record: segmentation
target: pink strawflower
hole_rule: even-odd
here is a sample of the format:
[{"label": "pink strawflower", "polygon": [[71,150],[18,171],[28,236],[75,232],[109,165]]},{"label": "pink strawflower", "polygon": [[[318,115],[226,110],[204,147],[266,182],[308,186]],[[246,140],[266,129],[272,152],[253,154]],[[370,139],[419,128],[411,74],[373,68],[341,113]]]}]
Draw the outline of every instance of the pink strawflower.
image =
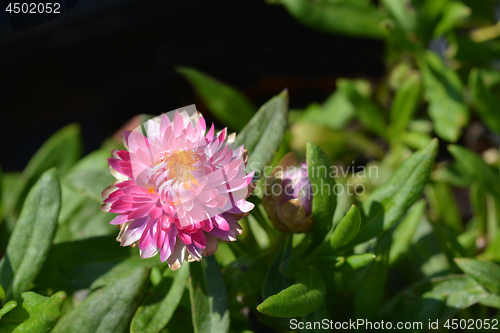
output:
[{"label": "pink strawflower", "polygon": [[141,258],[150,258],[159,252],[161,261],[167,261],[171,269],[178,269],[184,260],[199,261],[202,257],[211,255],[217,250],[219,238],[225,241],[233,241],[243,231],[237,221],[246,216],[255,205],[245,200],[254,189],[253,172],[246,174],[245,169],[247,155],[242,146],[234,147],[235,134],[228,135],[225,128],[214,136],[214,124],[206,134],[206,125],[203,116],[197,112],[191,112],[191,116],[185,111],[164,114],[145,123],[146,137],[141,132],[140,127],[132,132],[124,132],[123,141],[127,150],[114,150],[108,161],[111,173],[117,180],[102,192],[104,200],[101,210],[120,214],[109,223],[120,226],[120,232],[117,240],[121,242],[121,246],[139,246]]}]

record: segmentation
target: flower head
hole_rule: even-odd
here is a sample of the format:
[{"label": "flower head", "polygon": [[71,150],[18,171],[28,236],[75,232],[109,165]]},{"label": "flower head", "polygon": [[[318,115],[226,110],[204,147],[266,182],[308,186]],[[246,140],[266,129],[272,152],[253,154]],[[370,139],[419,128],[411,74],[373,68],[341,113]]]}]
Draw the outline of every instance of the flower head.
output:
[{"label": "flower head", "polygon": [[285,155],[266,182],[266,188],[262,202],[265,209],[273,224],[278,230],[297,233],[308,232],[312,229],[313,223],[311,215],[312,209],[312,187],[308,175],[307,165],[304,163],[297,165],[297,159],[295,153],[290,153]]},{"label": "flower head", "polygon": [[204,256],[209,256],[217,250],[218,240],[233,241],[243,231],[237,221],[247,215],[254,205],[245,200],[253,190],[253,172],[246,174],[245,167],[247,157],[243,147],[234,147],[235,134],[227,135],[226,128],[215,135],[213,123],[207,134],[205,121],[202,115],[194,110],[184,110],[161,115],[145,123],[146,137],[142,132],[141,127],[131,132],[124,132],[123,141],[127,150],[114,150],[108,161],[111,173],[117,180],[102,192],[104,203],[101,207],[103,211],[120,214],[109,223],[119,225],[120,231],[117,240],[124,246],[139,246],[141,258],[149,258],[159,253],[161,261],[167,261],[171,269],[178,269],[184,260],[199,261]]}]

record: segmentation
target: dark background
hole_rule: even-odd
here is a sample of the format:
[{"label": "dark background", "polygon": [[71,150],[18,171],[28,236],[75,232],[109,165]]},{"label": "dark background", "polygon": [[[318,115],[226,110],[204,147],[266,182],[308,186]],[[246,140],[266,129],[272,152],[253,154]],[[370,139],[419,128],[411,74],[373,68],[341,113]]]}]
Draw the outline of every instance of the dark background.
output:
[{"label": "dark background", "polygon": [[[206,113],[204,106],[196,97],[190,84],[173,69],[180,65],[191,66],[243,91],[257,107],[286,87],[290,90],[290,108],[302,108],[311,102],[323,102],[335,88],[335,81],[339,76],[379,78],[384,72],[382,60],[384,45],[378,41],[335,36],[312,31],[294,20],[283,7],[267,4],[263,1],[147,0],[80,0],[76,6],[65,14],[46,23],[13,33],[6,12],[0,13],[0,107],[2,118],[0,122],[1,158],[0,163],[4,171],[22,170],[30,158],[49,136],[68,123],[77,122],[81,124],[86,153],[98,148],[103,140],[121,127],[129,118],[140,113],[157,114],[196,102],[198,110]],[[208,121],[214,120],[207,114]]]}]

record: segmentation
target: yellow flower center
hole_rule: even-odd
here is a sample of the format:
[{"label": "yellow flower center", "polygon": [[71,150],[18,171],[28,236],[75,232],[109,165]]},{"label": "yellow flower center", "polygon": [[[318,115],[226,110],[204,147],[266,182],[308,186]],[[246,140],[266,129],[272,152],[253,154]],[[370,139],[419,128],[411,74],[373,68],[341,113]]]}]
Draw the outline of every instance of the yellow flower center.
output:
[{"label": "yellow flower center", "polygon": [[165,163],[166,167],[170,171],[168,179],[172,179],[175,181],[172,183],[184,183],[184,188],[189,189],[190,182],[191,182],[198,186],[199,185],[195,178],[192,176],[191,172],[197,169],[194,165],[198,159],[193,151],[175,150],[161,158],[160,162]]}]

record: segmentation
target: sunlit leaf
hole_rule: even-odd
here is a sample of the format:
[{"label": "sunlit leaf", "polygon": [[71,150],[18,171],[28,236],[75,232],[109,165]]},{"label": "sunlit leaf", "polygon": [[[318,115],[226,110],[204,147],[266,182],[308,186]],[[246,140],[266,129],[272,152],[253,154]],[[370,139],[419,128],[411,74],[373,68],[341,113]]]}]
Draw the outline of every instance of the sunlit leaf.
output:
[{"label": "sunlit leaf", "polygon": [[305,25],[320,31],[334,33],[375,38],[384,38],[385,34],[379,23],[380,19],[374,12],[374,8],[368,2],[360,1],[321,1],[299,0],[282,0],[281,2],[292,16]]},{"label": "sunlit leaf", "polygon": [[327,155],[316,145],[308,142],[306,158],[308,170],[308,174],[312,188],[312,214],[314,225],[310,238],[309,250],[313,249],[321,244],[332,227],[333,223],[333,216],[335,211],[337,199],[334,189],[335,181],[331,173],[332,165]]},{"label": "sunlit leaf", "polygon": [[354,238],[358,232],[361,224],[361,216],[358,208],[353,204],[344,217],[339,223],[335,229],[330,239],[330,245],[334,250],[342,247]]},{"label": "sunlit leaf", "polygon": [[15,298],[28,289],[40,271],[51,248],[57,225],[57,221],[61,203],[60,187],[58,177],[55,169],[50,169],[43,174],[29,192],[7,247],[6,253],[0,264],[0,280],[6,291],[6,299]]},{"label": "sunlit leaf", "polygon": [[62,291],[55,294],[49,298],[32,292],[25,292],[18,297],[14,303],[9,302],[6,305],[10,303],[11,310],[6,313],[0,320],[0,332],[5,333],[15,332],[18,333],[30,333],[34,332],[41,333],[49,333],[55,325],[61,313],[62,304],[66,298],[66,294]]},{"label": "sunlit leaf", "polygon": [[302,270],[298,277],[296,283],[275,295],[271,296],[265,300],[257,307],[258,311],[267,315],[277,317],[294,317],[306,315],[318,309],[323,302],[325,295],[325,284],[321,277],[313,268]]},{"label": "sunlit leaf", "polygon": [[255,171],[258,178],[260,176],[264,167],[270,163],[274,155],[278,150],[286,130],[287,125],[288,95],[286,90],[274,97],[264,104],[250,121],[236,137],[235,147],[242,145],[249,151],[249,158],[247,166],[247,171]]},{"label": "sunlit leaf", "polygon": [[429,104],[428,111],[434,125],[437,135],[446,140],[452,142],[456,142],[460,136],[462,128],[467,124],[469,117],[469,111],[464,101],[463,92],[463,85],[457,73],[445,65],[438,55],[428,50],[423,57],[419,59],[419,65],[423,75],[423,79],[426,97]]},{"label": "sunlit leaf", "polygon": [[[399,139],[407,127],[414,113],[419,105],[421,96],[421,80],[418,74],[412,71],[406,78],[396,92],[392,103],[390,116],[391,122],[389,131],[391,139],[395,140]],[[398,0],[394,2],[399,2]]]},{"label": "sunlit leaf", "polygon": [[438,144],[437,140],[432,140],[427,147],[416,152],[402,163],[393,174],[389,181],[370,194],[366,201],[363,202],[363,206],[366,217],[362,222],[360,230],[358,234],[348,245],[353,245],[358,244],[378,235],[383,231],[387,230],[397,223],[403,216],[407,209],[417,201],[421,196],[429,178],[437,153]]},{"label": "sunlit leaf", "polygon": [[500,295],[500,266],[492,262],[480,261],[476,259],[468,258],[456,258],[455,261],[459,268],[463,271],[469,276],[473,278],[480,284],[488,290],[499,295]]}]

